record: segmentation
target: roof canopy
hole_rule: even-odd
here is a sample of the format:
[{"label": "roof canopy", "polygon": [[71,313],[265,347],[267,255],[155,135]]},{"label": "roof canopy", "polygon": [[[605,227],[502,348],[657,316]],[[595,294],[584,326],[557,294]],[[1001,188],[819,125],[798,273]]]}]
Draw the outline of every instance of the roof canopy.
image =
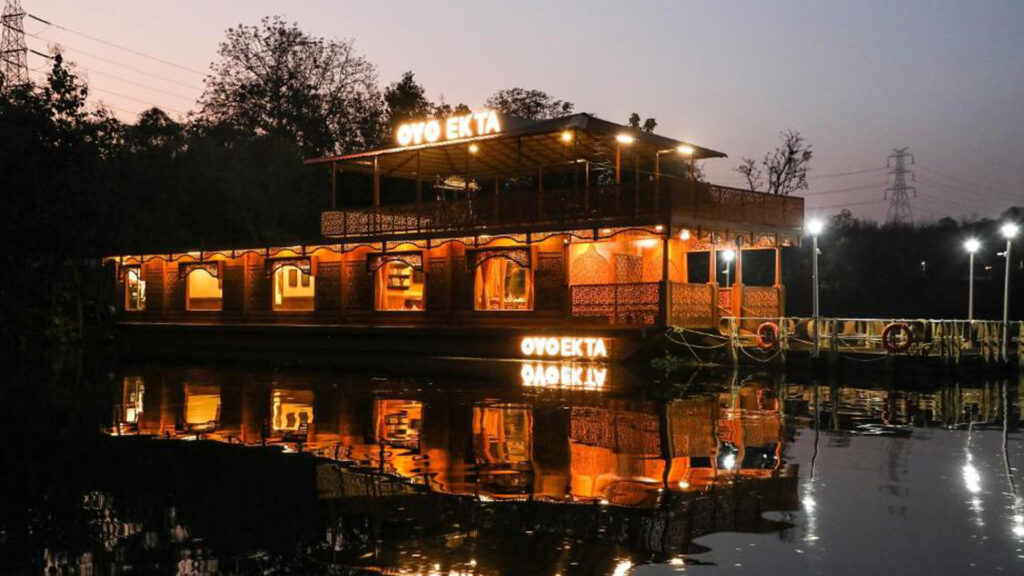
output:
[{"label": "roof canopy", "polygon": [[[670,154],[678,158],[680,146],[692,148],[694,159],[725,157],[723,153],[670,138],[599,119],[589,114],[581,113],[553,119],[537,121],[508,118],[503,122],[504,131],[488,135],[311,159],[305,161],[306,165],[335,164],[344,171],[373,173],[375,161],[382,177],[415,178],[419,175],[452,174],[471,174],[475,179],[535,172],[539,168],[573,165],[579,159],[598,161],[614,158],[616,148],[620,146],[623,163],[631,163],[638,157],[647,164],[660,154],[663,161]],[[628,143],[619,142],[625,136]]]}]

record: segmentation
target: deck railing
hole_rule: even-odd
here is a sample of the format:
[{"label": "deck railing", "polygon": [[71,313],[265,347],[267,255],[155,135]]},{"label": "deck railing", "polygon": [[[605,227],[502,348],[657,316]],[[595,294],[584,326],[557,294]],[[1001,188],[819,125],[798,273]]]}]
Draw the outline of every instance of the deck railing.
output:
[{"label": "deck railing", "polygon": [[570,285],[571,313],[574,318],[589,318],[600,324],[618,325],[654,325],[658,320],[663,283],[657,282],[637,283],[576,285]]},{"label": "deck railing", "polygon": [[658,181],[560,189],[462,192],[457,199],[425,200],[418,204],[383,205],[324,212],[321,218],[322,234],[327,237],[343,238],[421,234],[476,233],[489,229],[523,226],[572,228],[633,222],[642,219],[664,222],[671,214],[691,216],[698,219],[797,229],[803,222],[803,198],[772,195],[708,184],[666,178]]}]

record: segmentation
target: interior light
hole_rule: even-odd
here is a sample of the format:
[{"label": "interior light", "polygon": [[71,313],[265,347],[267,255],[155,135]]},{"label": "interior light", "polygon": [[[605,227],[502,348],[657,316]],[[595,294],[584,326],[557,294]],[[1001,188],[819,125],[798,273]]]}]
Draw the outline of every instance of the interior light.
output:
[{"label": "interior light", "polygon": [[620,134],[616,136],[616,140],[621,144],[632,144],[635,140],[633,136],[626,134]]},{"label": "interior light", "polygon": [[571,142],[573,139],[573,135],[571,131],[566,130],[561,133],[561,140],[564,142]]},{"label": "interior light", "polygon": [[680,145],[677,149],[679,153],[683,155],[690,156],[694,154],[695,150],[692,146],[686,145]]},{"label": "interior light", "polygon": [[478,152],[480,150],[479,149],[478,145],[474,143],[469,145],[469,152],[474,154]]},{"label": "interior light", "polygon": [[680,233],[680,239],[683,240],[689,240],[691,236],[690,235],[690,231],[687,229],[683,229]]}]

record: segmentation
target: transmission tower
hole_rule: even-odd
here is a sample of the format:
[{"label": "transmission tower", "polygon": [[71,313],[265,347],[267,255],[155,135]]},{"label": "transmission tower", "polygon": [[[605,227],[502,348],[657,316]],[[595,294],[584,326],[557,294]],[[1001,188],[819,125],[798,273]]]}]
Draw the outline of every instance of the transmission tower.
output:
[{"label": "transmission tower", "polygon": [[893,177],[890,186],[886,189],[884,197],[889,200],[889,205],[887,217],[887,222],[891,224],[913,223],[913,217],[909,193],[916,197],[916,188],[907,184],[908,174],[911,182],[914,182],[914,172],[907,168],[909,158],[909,165],[914,165],[914,156],[908,152],[908,147],[893,149],[893,153],[888,157],[887,166],[892,169],[887,173]]},{"label": "transmission tower", "polygon": [[22,8],[20,0],[6,0],[2,14],[2,44],[0,44],[0,74],[4,79],[4,85],[9,86],[23,85],[30,82],[27,61],[27,48],[25,40],[23,20],[26,14]]}]

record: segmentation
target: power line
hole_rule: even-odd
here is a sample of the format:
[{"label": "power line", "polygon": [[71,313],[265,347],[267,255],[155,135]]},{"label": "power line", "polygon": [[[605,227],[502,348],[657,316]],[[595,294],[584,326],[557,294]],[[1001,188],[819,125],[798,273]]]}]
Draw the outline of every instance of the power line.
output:
[{"label": "power line", "polygon": [[973,192],[953,187],[947,184],[922,177],[921,181],[931,186],[935,191],[939,191],[957,195],[958,202],[963,195],[971,195],[971,197],[962,199],[964,203],[981,204],[987,204],[992,207],[998,207],[1002,209],[1009,207],[1007,202],[998,198],[975,196]]},{"label": "power line", "polygon": [[[67,44],[49,39],[36,34],[26,34],[45,42],[54,42],[58,44],[64,49],[69,49],[77,53],[130,70],[136,73],[145,75],[187,88],[201,91],[203,88],[185,83],[163,76],[107,58],[95,54]],[[45,56],[45,54],[35,53]]]},{"label": "power line", "polygon": [[810,207],[811,210],[815,210],[842,207],[840,208],[862,206],[881,203],[887,201],[884,199],[879,199],[874,199],[860,202],[842,203]]},{"label": "power line", "polygon": [[81,32],[66,27],[41,18],[28,12],[28,17],[40,22],[96,42],[104,44],[172,67],[205,77],[206,73],[167,60],[162,58],[150,55],[128,47],[124,46]]},{"label": "power line", "polygon": [[929,167],[925,165],[920,165],[921,168],[927,171],[952,180],[968,185],[1013,197],[1020,198],[1020,193],[1016,194],[1012,192],[995,188],[978,183],[956,177],[951,175]]},{"label": "power line", "polygon": [[152,107],[160,108],[183,115],[187,114],[186,112],[167,106],[162,106],[155,103],[130,96],[106,89],[95,87],[90,87],[90,91],[97,91],[146,105]]},{"label": "power line", "polygon": [[871,173],[887,170],[887,167],[884,166],[868,169],[826,174],[813,174],[807,178],[809,179],[824,179]]},{"label": "power line", "polygon": [[810,191],[805,193],[804,196],[809,196],[824,195],[865,190],[876,190],[881,187],[886,185],[886,183],[882,183],[838,189],[821,191]]},{"label": "power line", "polygon": [[[75,67],[89,74],[93,74],[110,78],[125,83],[170,96],[188,101],[194,103],[196,99],[190,96],[186,96],[141,83],[115,75],[79,66]],[[34,50],[29,50],[34,54],[52,60],[53,57]]]}]

